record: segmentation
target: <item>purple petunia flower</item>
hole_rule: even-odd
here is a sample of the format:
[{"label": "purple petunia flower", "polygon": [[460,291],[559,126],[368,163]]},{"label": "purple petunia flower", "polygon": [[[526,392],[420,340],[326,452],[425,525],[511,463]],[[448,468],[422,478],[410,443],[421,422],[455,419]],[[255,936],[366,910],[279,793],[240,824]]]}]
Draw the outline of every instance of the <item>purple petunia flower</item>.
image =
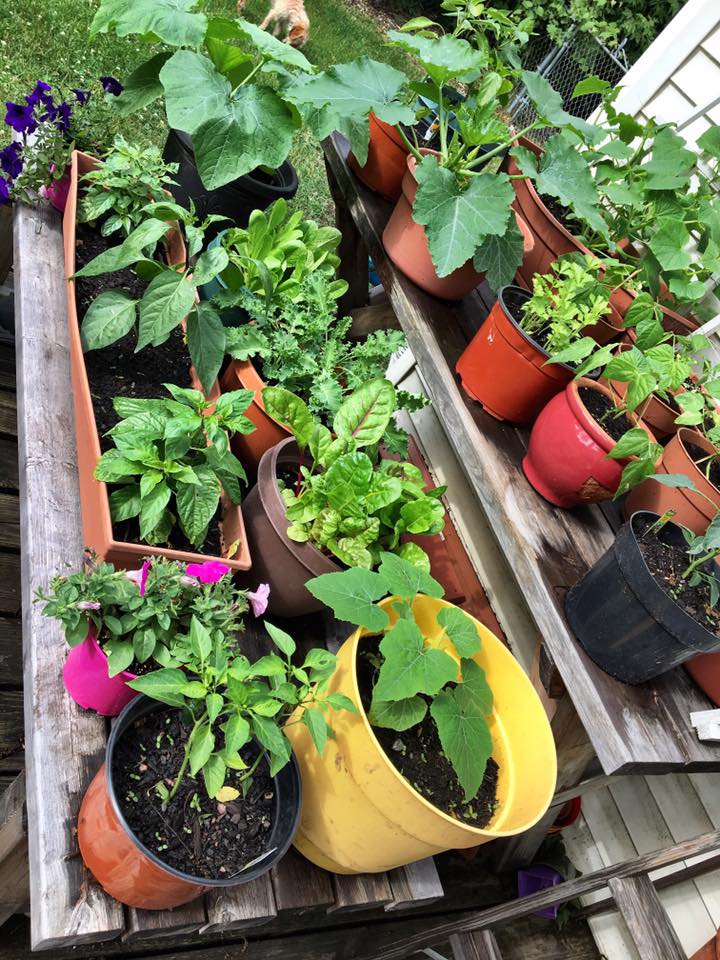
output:
[{"label": "purple petunia flower", "polygon": [[0,177],[0,205],[4,205],[10,201],[10,185],[4,178]]},{"label": "purple petunia flower", "polygon": [[89,100],[91,96],[91,90],[72,89],[76,99],[79,103],[82,106],[86,105]]},{"label": "purple petunia flower", "polygon": [[34,109],[32,105],[23,106],[23,105],[11,102],[6,102],[7,114],[6,112],[5,123],[10,126],[18,133],[33,133],[37,127],[37,122],[34,116]]},{"label": "purple petunia flower", "polygon": [[48,118],[60,131],[65,132],[69,129],[72,112],[70,106],[66,102],[62,102],[48,113]]},{"label": "purple petunia flower", "polygon": [[19,176],[23,168],[23,161],[21,156],[22,150],[22,145],[19,141],[14,141],[0,151],[0,169],[7,174],[10,180],[13,180]]},{"label": "purple petunia flower", "polygon": [[117,96],[121,94],[123,90],[122,84],[116,79],[110,76],[101,76],[99,79],[105,92],[112,95]]},{"label": "purple petunia flower", "polygon": [[32,92],[25,98],[28,105],[32,107],[40,103],[47,107],[51,107],[54,101],[50,95],[52,87],[43,81],[37,81],[36,85]]}]

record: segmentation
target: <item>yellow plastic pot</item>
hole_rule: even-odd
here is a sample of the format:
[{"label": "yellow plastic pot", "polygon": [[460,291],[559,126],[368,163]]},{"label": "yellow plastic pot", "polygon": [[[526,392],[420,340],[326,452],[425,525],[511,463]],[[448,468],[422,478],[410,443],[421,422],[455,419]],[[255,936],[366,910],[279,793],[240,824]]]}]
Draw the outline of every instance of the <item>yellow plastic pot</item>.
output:
[{"label": "yellow plastic pot", "polygon": [[[305,725],[298,723],[285,728],[300,766],[303,788],[301,824],[294,842],[299,851],[318,866],[337,873],[383,872],[449,849],[476,846],[496,838],[521,833],[536,823],[548,808],[555,789],[557,763],[552,731],[541,703],[525,672],[500,640],[473,617],[483,645],[474,659],[484,669],[495,699],[490,725],[499,772],[496,813],[487,828],[479,829],[456,820],[433,806],[408,783],[391,763],[376,738],[361,704],[355,667],[359,642],[369,631],[359,629],[348,638],[339,651],[337,668],[327,692],[342,692],[357,705],[359,713],[337,712],[331,717],[336,740],[329,740],[322,757],[318,756]],[[413,607],[416,620],[428,643],[458,656],[436,621],[438,611],[453,604],[419,595]],[[395,619],[390,605],[398,598],[388,598],[380,604]]]}]

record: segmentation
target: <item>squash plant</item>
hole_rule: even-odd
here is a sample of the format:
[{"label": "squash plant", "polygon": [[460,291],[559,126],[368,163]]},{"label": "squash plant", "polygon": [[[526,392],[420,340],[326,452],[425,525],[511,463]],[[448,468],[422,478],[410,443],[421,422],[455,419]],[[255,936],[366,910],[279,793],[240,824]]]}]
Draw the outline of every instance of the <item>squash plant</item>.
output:
[{"label": "squash plant", "polygon": [[216,189],[260,167],[276,168],[287,158],[294,134],[301,124],[300,114],[284,95],[282,86],[269,83],[274,77],[284,79],[299,73],[312,73],[314,68],[300,51],[282,42],[250,22],[205,14],[202,0],[102,0],[91,25],[91,36],[112,31],[120,38],[131,36],[164,44],[162,49],[139,66],[124,82],[124,90],[116,105],[123,114],[134,112],[163,97],[169,126],[191,135],[200,178],[208,189]]},{"label": "squash plant", "polygon": [[263,402],[268,413],[291,430],[301,451],[308,450],[312,460],[312,467],[300,466],[296,482],[281,489],[290,526],[286,535],[295,542],[310,542],[349,566],[369,568],[377,565],[382,551],[391,551],[428,570],[429,558],[417,544],[400,542],[403,534],[435,535],[444,528],[445,509],[440,499],[446,488],[440,487],[427,491],[421,471],[411,463],[381,458],[378,446],[396,408],[396,392],[389,381],[378,378],[363,385],[343,402],[333,419],[333,433],[311,414],[306,404],[299,397],[280,387],[268,387],[263,390]]}]

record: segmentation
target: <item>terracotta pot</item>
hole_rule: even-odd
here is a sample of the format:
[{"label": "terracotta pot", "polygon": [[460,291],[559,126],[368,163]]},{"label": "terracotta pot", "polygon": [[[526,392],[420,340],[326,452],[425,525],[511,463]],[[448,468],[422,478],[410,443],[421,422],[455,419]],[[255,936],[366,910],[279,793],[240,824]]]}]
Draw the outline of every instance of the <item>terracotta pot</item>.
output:
[{"label": "terracotta pot", "polygon": [[701,496],[691,490],[668,487],[649,478],[629,493],[625,503],[625,513],[626,517],[639,510],[647,510],[661,515],[670,509],[675,510],[674,522],[684,526],[698,534],[704,533],[720,506],[720,492],[706,477],[702,469],[698,468],[684,446],[688,441],[710,454],[716,451],[714,445],[700,433],[682,426],[664,448],[663,456],[657,470],[658,474],[682,474],[689,477],[697,488],[715,504],[715,509]]},{"label": "terracotta pot", "polygon": [[716,935],[701,948],[693,954],[690,960],[720,960],[720,930]]},{"label": "terracotta pot", "polygon": [[380,119],[371,111],[369,117],[369,140],[367,161],[362,167],[353,154],[349,153],[347,161],[351,170],[367,187],[393,203],[397,202],[402,192],[402,182],[407,168],[406,163],[408,151],[400,135],[394,127]]},{"label": "terracotta pot", "polygon": [[[413,220],[412,211],[417,189],[417,181],[415,177],[416,159],[409,155],[406,161],[407,167],[402,183],[402,194],[383,232],[383,244],[388,255],[393,262],[406,276],[427,293],[448,300],[460,300],[471,293],[484,279],[484,274],[475,270],[471,259],[445,277],[439,277],[433,264],[424,227]],[[522,218],[516,215],[518,226],[523,234],[525,251],[529,250],[533,243],[532,235]],[[436,151],[421,149],[421,154],[438,156]]]},{"label": "terracotta pot", "polygon": [[289,539],[286,532],[290,524],[285,515],[285,506],[278,488],[278,471],[289,469],[296,472],[301,461],[310,465],[310,459],[301,458],[294,438],[289,438],[274,446],[264,454],[259,463],[257,482],[243,502],[242,510],[250,546],[254,559],[253,574],[257,581],[270,584],[270,596],[267,611],[270,615],[294,617],[322,609],[324,605],[309,593],[305,587],[306,581],[322,574],[341,571],[340,566],[309,543],[298,543]]},{"label": "terracotta pot", "polygon": [[601,346],[620,338],[624,331],[624,327],[622,318],[620,314],[614,306],[611,297],[610,308],[610,314],[604,318],[600,318],[595,324],[589,325],[583,328],[582,335],[591,337],[597,343]]},{"label": "terracotta pot", "polygon": [[[579,387],[587,387],[612,399],[613,395],[609,388],[583,377],[569,383],[564,392],[551,400],[538,417],[531,432],[528,451],[522,462],[523,471],[534,489],[548,501],[558,506],[567,508],[583,503],[593,503],[611,499],[619,486],[621,475],[627,460],[617,461],[606,457],[616,442],[595,420],[586,409],[579,395]],[[654,441],[652,433],[641,420],[631,417],[633,425],[642,427]]]},{"label": "terracotta pot", "polygon": [[529,293],[516,287],[507,287],[499,292],[498,299],[481,328],[471,341],[457,362],[456,369],[465,392],[480,403],[487,412],[498,419],[523,424],[532,422],[549,400],[563,389],[573,376],[571,368],[563,364],[546,364],[549,355],[524,333],[504,302],[508,291],[520,292],[529,298]]},{"label": "terracotta pot", "polygon": [[87,789],[81,805],[78,822],[78,842],[84,863],[106,892],[120,902],[132,907],[151,910],[170,909],[193,900],[207,890],[234,887],[254,880],[271,869],[285,854],[291,843],[299,821],[301,797],[301,787],[297,765],[294,759],[274,777],[276,799],[272,832],[268,842],[268,856],[235,877],[222,880],[195,877],[169,866],[139,841],[126,822],[118,803],[113,780],[113,758],[116,747],[124,731],[136,720],[148,713],[167,708],[143,695],[127,706],[114,725],[107,744],[105,762]]},{"label": "terracotta pot", "polygon": [[[661,440],[675,433],[677,429],[675,422],[679,412],[657,395],[653,394],[637,409],[638,416],[650,427],[656,439]],[[600,382],[609,387],[618,398],[625,399],[628,387],[628,383],[623,381],[607,380],[603,377]],[[620,343],[615,353],[626,351],[633,347],[628,343]]]},{"label": "terracotta pot", "polygon": [[293,436],[288,430],[266,412],[262,398],[262,390],[266,385],[255,369],[251,361],[232,361],[228,366],[221,380],[221,387],[223,392],[241,389],[253,390],[256,396],[244,414],[255,424],[255,432],[246,435],[236,434],[231,441],[232,450],[241,461],[250,477],[255,477],[262,456],[275,445]]},{"label": "terracotta pot", "polygon": [[[146,556],[161,555],[183,563],[201,562],[206,558],[200,554],[141,544],[121,542],[114,538],[106,483],[95,480],[94,471],[101,454],[101,450],[81,341],[73,279],[68,279],[67,285],[70,356],[74,406],[84,543],[95,550],[100,558],[113,563],[119,568],[136,568]],[[72,156],[70,189],[63,221],[66,275],[71,278],[75,271],[75,234],[79,180],[82,175],[96,168],[99,162],[91,156],[75,151]],[[232,558],[219,558],[234,570],[247,570],[250,566],[250,556],[240,508],[222,496],[221,538],[224,548],[232,544],[239,545]],[[185,248],[180,231],[174,228],[169,235],[169,261],[179,264],[185,263]],[[202,389],[191,368],[190,377],[193,387]],[[215,384],[210,398],[219,396],[219,386]]]},{"label": "terracotta pot", "polygon": [[108,671],[108,658],[97,641],[95,627],[90,623],[85,641],[69,650],[63,669],[63,678],[65,687],[68,693],[77,704],[85,709],[91,709],[104,716],[115,716],[139,694],[127,686],[127,682],[136,679],[136,675],[125,670],[110,678]]}]

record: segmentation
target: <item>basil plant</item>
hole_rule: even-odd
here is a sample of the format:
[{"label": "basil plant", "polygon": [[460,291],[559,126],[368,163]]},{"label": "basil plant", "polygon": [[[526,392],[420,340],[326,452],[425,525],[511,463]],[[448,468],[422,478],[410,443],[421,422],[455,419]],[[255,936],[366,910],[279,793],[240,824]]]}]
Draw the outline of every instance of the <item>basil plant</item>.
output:
[{"label": "basil plant", "polygon": [[382,551],[390,551],[429,571],[429,558],[417,544],[401,540],[404,534],[438,534],[444,527],[445,509],[440,499],[446,488],[440,487],[427,491],[421,470],[410,463],[380,457],[379,445],[396,407],[396,392],[389,381],[377,377],[350,394],[334,415],[332,432],[313,416],[302,399],[280,387],[266,387],[262,394],[266,412],[291,430],[301,451],[308,450],[313,466],[300,465],[297,483],[281,489],[290,526],[286,535],[295,542],[308,542],[349,566],[371,568],[377,565]]}]

